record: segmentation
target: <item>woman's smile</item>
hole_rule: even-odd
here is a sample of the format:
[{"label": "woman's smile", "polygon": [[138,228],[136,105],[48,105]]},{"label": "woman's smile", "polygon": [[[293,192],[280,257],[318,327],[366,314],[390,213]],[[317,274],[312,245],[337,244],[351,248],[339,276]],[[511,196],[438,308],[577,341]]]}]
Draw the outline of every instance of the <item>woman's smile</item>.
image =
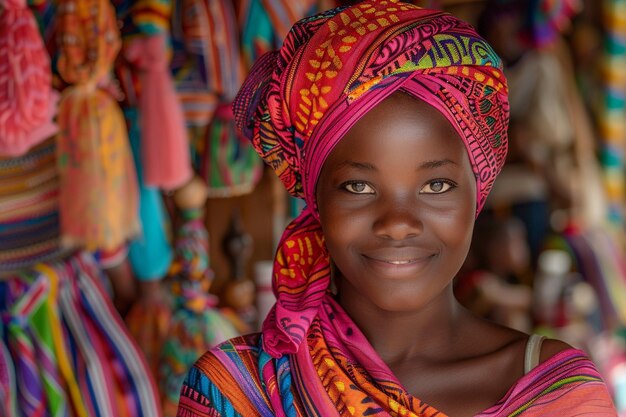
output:
[{"label": "woman's smile", "polygon": [[414,279],[422,271],[427,268],[430,263],[433,259],[434,255],[415,258],[390,259],[370,257],[365,254],[363,257],[368,266],[376,272],[378,276],[382,275],[386,278],[393,279]]},{"label": "woman's smile", "polygon": [[435,251],[418,248],[384,248],[366,252],[362,254],[363,259],[371,268],[392,278],[411,278],[427,267],[436,255]]}]

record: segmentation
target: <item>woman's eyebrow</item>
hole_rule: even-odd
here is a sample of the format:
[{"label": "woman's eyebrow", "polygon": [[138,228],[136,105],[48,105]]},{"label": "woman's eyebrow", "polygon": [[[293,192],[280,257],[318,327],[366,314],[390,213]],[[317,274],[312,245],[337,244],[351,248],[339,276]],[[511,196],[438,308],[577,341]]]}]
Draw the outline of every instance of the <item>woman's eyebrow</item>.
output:
[{"label": "woman's eyebrow", "polygon": [[372,164],[363,162],[359,162],[350,160],[348,160],[339,164],[337,168],[339,169],[344,168],[352,168],[364,170],[368,170],[372,171],[376,170],[375,166]]},{"label": "woman's eyebrow", "polygon": [[418,168],[419,169],[432,169],[451,164],[456,165],[458,164],[456,162],[449,159],[443,159],[441,160],[434,160],[426,161],[420,164]]}]

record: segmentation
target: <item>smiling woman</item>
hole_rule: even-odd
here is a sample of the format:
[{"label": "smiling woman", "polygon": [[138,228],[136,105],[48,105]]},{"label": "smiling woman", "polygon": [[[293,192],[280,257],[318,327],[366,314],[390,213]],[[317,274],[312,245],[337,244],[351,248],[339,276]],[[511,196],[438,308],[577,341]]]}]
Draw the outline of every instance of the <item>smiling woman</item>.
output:
[{"label": "smiling woman", "polygon": [[[273,290],[278,300],[266,319],[261,333],[232,339],[204,354],[189,372],[181,394],[178,416],[417,416],[426,417],[583,415],[616,416],[610,396],[593,363],[582,352],[556,340],[529,343],[529,335],[479,319],[461,307],[452,294],[452,281],[468,253],[474,222],[503,164],[507,147],[508,101],[506,83],[499,58],[471,26],[450,15],[391,0],[380,0],[334,9],[296,23],[279,51],[266,54],[256,63],[234,103],[235,116],[241,129],[291,193],[308,203],[299,216],[285,229],[274,261]],[[331,279],[335,281],[336,293],[331,292]]]},{"label": "smiling woman", "polygon": [[433,107],[404,93],[395,93],[364,115],[347,133],[332,151],[323,166],[317,185],[317,204],[326,245],[337,268],[334,278],[339,290],[339,302],[357,323],[363,322],[362,331],[372,322],[359,319],[364,306],[371,304],[385,311],[404,311],[419,310],[444,289],[463,263],[468,251],[476,209],[476,184],[464,144],[451,124]]}]

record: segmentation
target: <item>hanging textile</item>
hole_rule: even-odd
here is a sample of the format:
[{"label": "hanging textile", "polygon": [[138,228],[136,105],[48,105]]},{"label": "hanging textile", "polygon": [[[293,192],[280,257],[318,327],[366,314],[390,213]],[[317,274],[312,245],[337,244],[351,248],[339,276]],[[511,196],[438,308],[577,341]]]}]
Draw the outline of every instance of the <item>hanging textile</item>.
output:
[{"label": "hanging textile", "polygon": [[203,352],[229,338],[240,334],[230,321],[217,306],[217,298],[209,293],[213,278],[209,255],[209,235],[205,223],[205,212],[204,207],[207,196],[207,185],[197,176],[174,194],[173,199],[177,209],[179,227],[175,239],[175,257],[168,275],[168,292],[171,296],[171,319],[166,335],[162,342],[157,373],[163,408],[165,416],[175,416],[179,395],[186,372]]},{"label": "hanging textile", "polygon": [[57,126],[53,121],[56,111],[58,93],[51,88],[51,79],[50,60],[39,33],[36,21],[25,0],[1,0],[0,5],[0,155],[9,156],[18,156],[23,154],[31,147],[54,135],[57,131]]},{"label": "hanging textile", "polygon": [[231,102],[240,87],[244,70],[241,55],[239,31],[232,1],[223,0],[206,2],[199,0],[184,0],[178,3],[172,21],[177,22],[172,28],[174,51],[172,66],[177,88],[182,101],[190,137],[194,167],[209,187],[209,197],[230,197],[250,193],[259,180],[262,172],[262,163],[247,141],[243,139],[235,128],[231,110]]},{"label": "hanging textile", "polygon": [[109,73],[121,45],[114,10],[108,0],[88,0],[77,2],[70,0],[61,0],[58,5],[57,26],[57,36],[60,41],[57,69],[64,81],[70,84],[63,92],[59,108],[58,163],[61,182],[60,197],[60,211],[61,231],[64,242],[79,244],[89,249],[115,250],[138,232],[137,209],[137,185],[136,174],[130,151],[125,122],[117,102],[110,92]]},{"label": "hanging textile", "polygon": [[128,127],[128,133],[135,163],[138,168],[137,173],[139,188],[139,212],[141,223],[141,232],[129,245],[129,257],[135,277],[140,281],[152,281],[161,279],[166,275],[173,257],[173,251],[168,238],[169,226],[169,218],[165,209],[161,194],[157,188],[147,186],[144,182],[141,168],[141,133],[138,120],[138,111],[136,107],[128,106],[124,111]]},{"label": "hanging textile", "polygon": [[15,274],[0,282],[0,310],[3,314],[1,343],[8,348],[10,373],[15,374],[16,404],[8,405],[19,411],[18,416],[49,415],[53,417],[72,415],[79,417],[98,416],[105,417],[160,417],[154,383],[149,374],[144,360],[111,304],[103,286],[103,277],[92,256],[84,252],[75,254],[61,261],[51,262]]},{"label": "hanging textile", "polygon": [[131,38],[125,48],[125,57],[138,73],[139,79],[139,103],[142,143],[141,141],[143,175],[146,185],[172,190],[184,185],[192,177],[192,171],[187,134],[181,105],[175,91],[169,68],[170,53],[169,40],[169,19],[172,7],[170,0],[140,0],[133,5],[131,12],[133,21],[141,36]]},{"label": "hanging textile", "polygon": [[15,379],[14,371],[11,358],[7,348],[4,343],[0,343],[0,417],[17,417],[16,402],[16,395],[17,389]]},{"label": "hanging textile", "polygon": [[232,324],[217,307],[217,299],[208,292],[213,278],[209,260],[209,239],[203,216],[203,209],[188,209],[181,212],[184,222],[178,232],[176,240],[176,256],[170,271],[170,292],[173,296],[172,319],[167,333],[168,337],[163,342],[158,375],[159,386],[162,398],[164,417],[175,417],[181,388],[188,369],[208,349],[239,334]]},{"label": "hanging textile", "polygon": [[579,0],[529,0],[527,6],[527,12],[521,35],[528,43],[534,47],[542,47],[554,41],[560,34],[565,32],[571,24],[572,17],[582,10],[582,2]]},{"label": "hanging textile", "polygon": [[253,63],[266,52],[279,48],[288,31],[295,22],[306,16],[310,16],[317,10],[329,9],[336,6],[336,4],[317,5],[323,1],[313,0],[297,0],[293,1],[277,0],[235,0],[235,5],[239,27],[241,28],[241,48],[246,69],[251,68]]},{"label": "hanging textile", "polygon": [[129,242],[128,251],[128,259],[131,265],[134,277],[140,281],[152,281],[162,279],[166,274],[172,258],[172,250],[169,240],[169,217],[165,209],[159,188],[146,185],[144,178],[139,103],[139,96],[141,85],[137,69],[126,58],[124,51],[137,38],[143,36],[133,19],[133,11],[138,8],[136,2],[128,0],[112,0],[116,12],[118,21],[121,28],[120,32],[123,44],[122,51],[115,62],[115,76],[123,95],[121,106],[124,114],[136,172],[139,191],[139,201],[138,205],[140,226],[140,232]]},{"label": "hanging textile", "polygon": [[609,208],[608,219],[609,223],[617,229],[622,230],[624,226],[624,202],[626,198],[626,182],[624,156],[626,149],[626,78],[623,71],[626,66],[626,0],[604,0],[604,23],[606,31],[603,65],[603,84],[604,97],[600,114],[599,126],[603,145],[601,158],[602,162]]},{"label": "hanging textile", "polygon": [[55,156],[56,148],[54,140],[48,140],[31,149],[24,155],[13,158],[0,158],[0,276],[4,272],[17,270],[30,267],[36,263],[58,256],[62,251],[59,241],[60,230],[58,208],[59,182]]}]

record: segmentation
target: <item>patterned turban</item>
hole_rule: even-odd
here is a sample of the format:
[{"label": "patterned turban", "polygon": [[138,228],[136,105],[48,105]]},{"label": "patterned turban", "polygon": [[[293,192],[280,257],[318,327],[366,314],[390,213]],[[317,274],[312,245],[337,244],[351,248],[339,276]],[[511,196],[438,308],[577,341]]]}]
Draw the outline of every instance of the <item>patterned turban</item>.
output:
[{"label": "patterned turban", "polygon": [[508,92],[499,57],[470,25],[444,12],[424,9],[394,0],[365,2],[331,10],[297,22],[287,36],[281,49],[262,56],[253,67],[233,105],[237,124],[267,164],[272,167],[291,194],[305,199],[307,205],[303,211],[287,228],[280,242],[274,265],[273,286],[278,301],[263,324],[264,349],[273,356],[296,352],[331,282],[329,260],[316,210],[315,187],[324,161],[341,138],[368,111],[396,91],[402,91],[433,106],[447,118],[464,142],[477,183],[477,214],[481,209],[507,154]]}]

